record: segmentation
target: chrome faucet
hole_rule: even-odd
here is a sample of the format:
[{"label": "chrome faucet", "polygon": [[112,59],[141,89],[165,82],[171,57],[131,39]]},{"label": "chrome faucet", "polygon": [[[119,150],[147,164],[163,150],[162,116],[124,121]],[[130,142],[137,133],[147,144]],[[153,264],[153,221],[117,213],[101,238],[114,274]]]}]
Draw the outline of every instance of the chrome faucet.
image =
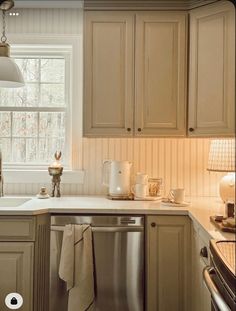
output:
[{"label": "chrome faucet", "polygon": [[2,154],[0,150],[0,196],[1,198],[4,194],[3,189],[3,178],[2,163]]}]

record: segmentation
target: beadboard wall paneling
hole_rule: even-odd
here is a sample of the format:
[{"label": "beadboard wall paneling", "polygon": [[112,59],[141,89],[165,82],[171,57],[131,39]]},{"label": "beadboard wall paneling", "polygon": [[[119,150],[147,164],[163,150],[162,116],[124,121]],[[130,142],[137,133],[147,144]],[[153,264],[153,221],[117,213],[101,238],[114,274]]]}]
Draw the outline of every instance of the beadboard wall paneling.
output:
[{"label": "beadboard wall paneling", "polygon": [[[79,9],[17,9],[11,11],[13,12],[15,11],[19,12],[19,16],[7,16],[7,34],[31,34],[35,33],[40,34],[69,34],[71,35],[82,34],[82,21],[83,11]],[[0,25],[1,27],[1,20]]]},{"label": "beadboard wall paneling", "polygon": [[[210,139],[171,139],[163,138],[159,139],[131,138],[83,138],[82,147],[82,167],[85,171],[85,182],[83,185],[75,184],[69,184],[63,185],[63,175],[62,178],[62,193],[65,195],[94,195],[105,194],[107,190],[102,184],[102,163],[104,159],[124,160],[128,160],[133,163],[132,168],[132,182],[136,172],[145,172],[150,176],[163,178],[163,194],[166,196],[171,188],[180,187],[186,188],[186,195],[215,196],[218,194],[218,183],[222,175],[219,173],[210,173],[206,170],[207,166],[209,146]],[[33,195],[37,193],[42,184],[9,184],[5,185],[5,192],[8,194],[28,194]],[[45,181],[45,185],[50,189],[50,177]]]}]

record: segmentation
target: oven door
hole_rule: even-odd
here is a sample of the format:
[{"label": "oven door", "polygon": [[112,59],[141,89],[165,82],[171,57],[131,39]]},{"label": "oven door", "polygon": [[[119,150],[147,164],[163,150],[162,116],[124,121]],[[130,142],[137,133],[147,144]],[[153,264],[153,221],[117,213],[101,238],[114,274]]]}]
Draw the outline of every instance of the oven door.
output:
[{"label": "oven door", "polygon": [[213,267],[210,267],[208,266],[204,268],[203,273],[203,278],[206,285],[211,294],[212,302],[212,311],[230,311],[232,310],[226,302],[225,297],[223,297],[219,289],[219,283],[217,288],[217,276],[215,271]]}]

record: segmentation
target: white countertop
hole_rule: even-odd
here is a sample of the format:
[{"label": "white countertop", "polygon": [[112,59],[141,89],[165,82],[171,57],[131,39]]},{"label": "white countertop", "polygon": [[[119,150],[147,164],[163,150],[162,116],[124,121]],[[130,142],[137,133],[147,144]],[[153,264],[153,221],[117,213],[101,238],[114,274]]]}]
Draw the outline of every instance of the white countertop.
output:
[{"label": "white countertop", "polygon": [[167,206],[155,201],[124,201],[110,200],[105,197],[97,196],[77,196],[73,197],[69,196],[68,197],[41,199],[34,198],[17,207],[0,207],[0,215],[36,215],[45,213],[49,213],[53,214],[57,213],[90,214],[126,214],[149,215],[187,215],[207,232],[211,238],[220,239],[235,239],[235,235],[230,233],[223,233],[217,229],[210,221],[209,218],[211,215],[224,214],[224,205],[220,199],[221,198],[209,197],[190,197],[185,200],[190,202],[189,206],[185,207],[179,207]]}]

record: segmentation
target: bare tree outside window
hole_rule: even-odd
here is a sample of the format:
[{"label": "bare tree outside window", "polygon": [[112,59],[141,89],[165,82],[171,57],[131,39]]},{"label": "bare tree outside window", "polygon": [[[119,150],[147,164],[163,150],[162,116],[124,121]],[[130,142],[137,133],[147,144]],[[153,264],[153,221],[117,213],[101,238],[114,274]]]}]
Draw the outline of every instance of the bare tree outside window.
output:
[{"label": "bare tree outside window", "polygon": [[63,151],[65,147],[66,127],[66,110],[65,71],[65,67],[66,63],[64,57],[48,57],[24,57],[14,58],[22,71],[26,84],[23,88],[15,89],[8,89],[0,88],[0,146],[7,162],[11,163],[44,164],[50,162],[55,151],[59,150]]}]

